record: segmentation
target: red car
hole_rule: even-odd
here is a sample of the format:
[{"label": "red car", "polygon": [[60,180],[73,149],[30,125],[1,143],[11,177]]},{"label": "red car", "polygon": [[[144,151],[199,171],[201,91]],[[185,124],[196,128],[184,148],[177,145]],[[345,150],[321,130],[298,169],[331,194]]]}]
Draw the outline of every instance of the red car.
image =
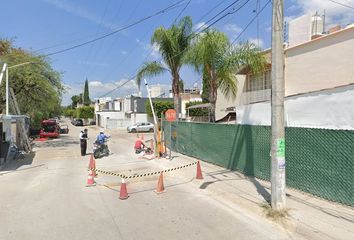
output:
[{"label": "red car", "polygon": [[60,134],[60,128],[58,124],[55,120],[43,120],[41,124],[40,137],[43,138],[47,137],[52,138],[57,138]]}]

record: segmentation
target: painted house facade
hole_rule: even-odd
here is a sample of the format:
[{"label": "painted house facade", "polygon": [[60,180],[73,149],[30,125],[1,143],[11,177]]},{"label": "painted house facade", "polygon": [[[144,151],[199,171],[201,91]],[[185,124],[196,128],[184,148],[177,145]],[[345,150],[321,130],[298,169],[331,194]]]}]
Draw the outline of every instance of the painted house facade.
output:
[{"label": "painted house facade", "polygon": [[[146,108],[146,104],[149,100],[148,98],[131,95],[122,98],[110,99],[96,99],[95,109],[96,125],[100,127],[111,129],[124,128],[133,124],[140,122],[145,122],[152,121],[152,118],[147,115]],[[173,101],[173,98],[153,98],[153,101]]]},{"label": "painted house facade", "polygon": [[[305,42],[287,47],[284,54],[285,66],[284,70],[285,76],[285,122],[287,126],[338,129],[354,129],[354,77],[354,26],[350,25],[343,29],[337,29],[326,34]],[[225,105],[232,105],[236,106],[236,123],[240,124],[263,125],[270,125],[271,121],[271,110],[270,106],[271,92],[271,60],[270,50],[264,52],[268,62],[265,72],[259,76],[254,76],[246,67],[237,74],[243,75],[239,79],[238,98],[234,101],[224,101],[221,96],[221,101]]]}]

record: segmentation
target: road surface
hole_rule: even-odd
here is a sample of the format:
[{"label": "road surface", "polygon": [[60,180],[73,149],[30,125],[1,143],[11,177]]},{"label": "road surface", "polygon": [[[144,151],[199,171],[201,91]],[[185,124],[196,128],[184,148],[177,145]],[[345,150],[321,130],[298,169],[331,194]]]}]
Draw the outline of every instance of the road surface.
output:
[{"label": "road surface", "polygon": [[[75,127],[68,123],[70,130],[69,135],[63,135],[58,139],[41,142],[36,142],[35,153],[12,162],[0,172],[0,217],[1,215],[0,232],[1,239],[12,240],[49,240],[64,239],[71,240],[140,239],[224,239],[290,239],[289,235],[276,225],[264,219],[235,210],[237,206],[230,206],[219,201],[208,190],[199,188],[194,175],[183,174],[194,171],[195,166],[165,174],[164,181],[166,192],[158,195],[153,191],[156,187],[158,175],[128,181],[127,185],[129,196],[128,200],[119,200],[120,177],[99,175],[97,179],[97,185],[93,187],[86,187],[89,156],[81,157],[78,138],[79,131],[85,127]],[[109,157],[96,160],[97,168],[105,171],[120,172],[127,174],[146,173],[181,165],[178,161],[178,156],[172,160],[160,159],[147,160],[139,159],[132,149],[137,134],[129,134],[122,130],[106,131],[112,136],[108,144],[112,153]],[[97,132],[96,127],[87,127],[90,139],[88,145],[90,151]],[[153,135],[145,134],[144,139],[148,140]]]}]

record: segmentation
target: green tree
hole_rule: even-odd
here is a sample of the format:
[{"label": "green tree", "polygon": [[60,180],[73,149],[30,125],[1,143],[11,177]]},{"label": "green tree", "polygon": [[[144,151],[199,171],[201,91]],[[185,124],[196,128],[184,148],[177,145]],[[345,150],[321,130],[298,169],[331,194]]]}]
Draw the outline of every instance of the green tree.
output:
[{"label": "green tree", "polygon": [[[153,101],[153,104],[155,112],[158,118],[162,117],[161,116],[161,114],[163,114],[169,109],[175,108],[173,102],[167,101]],[[149,101],[146,101],[146,109],[148,116],[153,117],[151,108],[150,103]]]},{"label": "green tree", "polygon": [[83,103],[85,106],[89,106],[91,103],[91,101],[89,95],[89,91],[88,80],[86,79],[84,87],[83,99]]},{"label": "green tree", "polygon": [[63,114],[66,118],[67,117],[73,118],[76,117],[76,110],[71,108],[71,106],[69,106],[65,108],[64,107]]},{"label": "green tree", "polygon": [[164,65],[158,62],[146,62],[138,71],[137,78],[137,82],[138,86],[140,86],[142,78],[155,76],[167,71],[171,73],[172,79],[172,90],[174,97],[174,107],[178,115],[180,109],[179,104],[180,87],[179,83],[180,81],[180,77],[179,72],[184,62],[184,57],[186,50],[190,44],[192,28],[192,21],[190,17],[183,17],[177,25],[173,25],[169,28],[160,27],[156,29],[153,35],[151,40],[151,44],[156,45],[161,55],[164,62]]},{"label": "green tree", "polygon": [[[45,57],[36,55],[24,49],[14,47],[11,40],[0,39],[0,60],[7,63],[9,67],[23,63],[30,63],[19,67],[9,68],[9,85],[14,91],[20,110],[21,114],[27,114],[33,117],[34,120],[39,121],[43,118],[46,118],[59,115],[62,111],[60,106],[62,94],[64,90],[61,80],[61,75],[51,67],[49,59]],[[0,90],[0,105],[4,110],[5,100],[5,84],[2,84]]]},{"label": "green tree", "polygon": [[77,118],[90,119],[94,118],[94,107],[88,106],[82,106],[84,107],[77,108]]},{"label": "green tree", "polygon": [[78,103],[81,103],[81,94],[79,95],[74,95],[71,97],[72,103],[71,105],[73,109],[76,108]]},{"label": "green tree", "polygon": [[253,44],[247,43],[236,46],[231,45],[227,36],[223,33],[214,30],[210,30],[199,36],[192,46],[186,57],[187,62],[193,65],[196,71],[203,74],[203,78],[208,82],[210,88],[209,101],[211,104],[211,111],[210,118],[212,122],[215,122],[215,108],[217,97],[217,90],[220,89],[225,96],[235,98],[237,91],[237,84],[236,73],[241,67],[248,66],[255,74],[260,73],[263,69],[265,62],[264,56],[260,54],[260,50]]}]

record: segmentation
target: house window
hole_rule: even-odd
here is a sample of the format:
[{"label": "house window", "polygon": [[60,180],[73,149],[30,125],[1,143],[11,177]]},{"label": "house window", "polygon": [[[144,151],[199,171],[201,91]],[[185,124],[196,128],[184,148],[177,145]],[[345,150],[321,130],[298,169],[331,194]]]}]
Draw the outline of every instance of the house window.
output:
[{"label": "house window", "polygon": [[249,92],[253,91],[257,91],[269,89],[271,88],[271,73],[270,69],[266,71],[259,75],[251,75],[251,74],[247,76],[247,91]]}]

